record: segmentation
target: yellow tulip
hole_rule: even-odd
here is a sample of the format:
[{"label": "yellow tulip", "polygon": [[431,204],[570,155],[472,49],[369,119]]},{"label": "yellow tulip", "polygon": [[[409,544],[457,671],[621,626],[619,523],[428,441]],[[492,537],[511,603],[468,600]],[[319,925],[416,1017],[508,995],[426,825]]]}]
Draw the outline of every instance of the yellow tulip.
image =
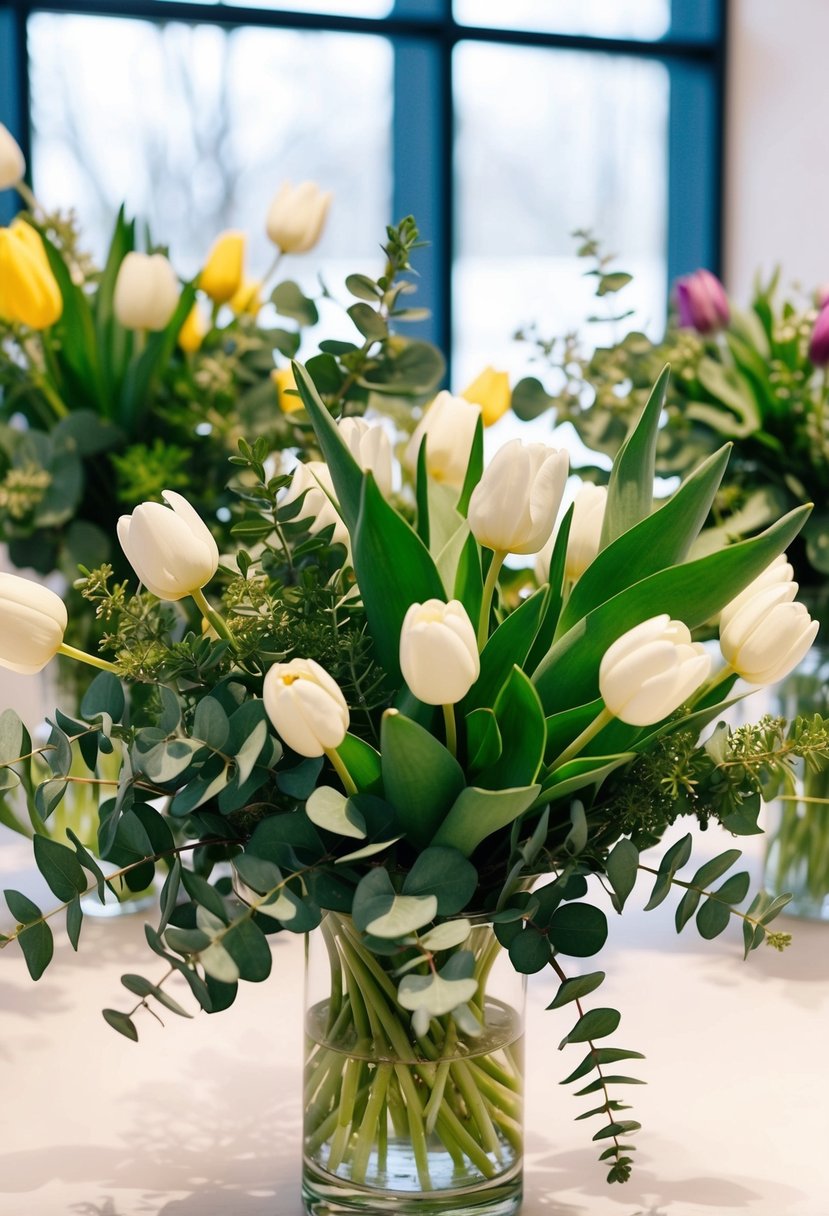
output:
[{"label": "yellow tulip", "polygon": [[230,301],[238,290],[242,282],[245,245],[245,234],[237,231],[227,231],[219,236],[212,247],[200,276],[199,286],[214,302],[220,304]]},{"label": "yellow tulip", "polygon": [[511,406],[511,393],[508,374],[488,365],[469,385],[460,395],[468,401],[481,407],[484,427],[491,426],[501,418]]},{"label": "yellow tulip", "polygon": [[262,306],[261,292],[262,280],[251,278],[244,275],[240,285],[229,302],[231,308],[237,316],[246,314],[256,317]]},{"label": "yellow tulip", "polygon": [[59,286],[51,270],[43,243],[35,229],[23,221],[15,220],[9,228],[0,228],[0,316],[35,329],[44,329],[55,323],[61,315],[63,303]]},{"label": "yellow tulip", "polygon": [[207,330],[207,326],[201,310],[198,304],[194,303],[179,332],[177,341],[180,348],[187,353],[193,353],[199,350]]},{"label": "yellow tulip", "polygon": [[304,409],[301,398],[296,393],[296,384],[292,369],[289,365],[288,367],[276,369],[271,371],[271,378],[276,390],[279,405],[284,413],[292,413]]}]

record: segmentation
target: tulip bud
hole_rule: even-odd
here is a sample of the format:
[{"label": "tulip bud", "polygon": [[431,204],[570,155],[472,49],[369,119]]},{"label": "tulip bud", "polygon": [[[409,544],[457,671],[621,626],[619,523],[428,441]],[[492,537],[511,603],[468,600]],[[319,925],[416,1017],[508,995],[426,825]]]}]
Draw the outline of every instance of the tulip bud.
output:
[{"label": "tulip bud", "polygon": [[113,306],[116,317],[125,329],[158,331],[164,329],[169,322],[178,304],[180,296],[179,282],[168,259],[162,254],[149,255],[136,252],[130,252],[125,255],[118,272],[114,291]]},{"label": "tulip bud", "polygon": [[422,439],[426,436],[426,467],[433,479],[459,489],[463,486],[466,475],[478,420],[481,416],[481,407],[443,390],[435,398],[426,411],[412,434],[405,452],[404,460],[408,468],[415,469]]},{"label": "tulip bud", "polygon": [[304,253],[314,247],[319,240],[332,198],[331,192],[323,192],[315,183],[308,181],[294,187],[289,183],[283,184],[271,203],[266,220],[266,229],[269,239],[284,253]]},{"label": "tulip bud", "polygon": [[388,434],[382,425],[377,424],[371,425],[361,418],[347,417],[339,420],[337,425],[341,435],[362,470],[371,471],[382,494],[387,497],[392,491],[392,453],[391,444]]},{"label": "tulip bud", "polygon": [[445,603],[436,598],[410,605],[403,620],[400,638],[400,665],[404,680],[415,697],[426,704],[439,705],[454,705],[466,695],[479,676],[480,662],[474,629],[465,608],[457,599]]},{"label": "tulip bud", "polygon": [[511,394],[508,373],[497,370],[491,366],[487,366],[469,385],[461,394],[464,399],[481,407],[484,427],[489,427],[499,420],[510,408]]},{"label": "tulip bud", "polygon": [[229,301],[230,307],[237,316],[245,315],[256,316],[262,308],[261,290],[262,286],[262,280],[243,276],[240,286]]},{"label": "tulip bud", "polygon": [[641,623],[619,637],[604,654],[599,669],[599,688],[608,710],[623,722],[636,726],[646,726],[658,722],[676,710],[705,679],[710,671],[711,660],[701,643],[692,643],[690,631],[684,623],[670,619],[667,613]]},{"label": "tulip bud", "polygon": [[199,278],[198,285],[216,304],[227,303],[238,292],[243,280],[243,268],[245,245],[245,233],[237,231],[227,231],[219,236],[213,244]]},{"label": "tulip bud", "polygon": [[301,411],[304,407],[302,401],[298,394],[292,367],[290,365],[284,368],[272,369],[271,374],[271,379],[276,389],[279,407],[285,414]]},{"label": "tulip bud", "polygon": [[701,269],[677,281],[676,294],[680,325],[696,329],[701,334],[705,335],[714,333],[726,327],[730,319],[730,311],[728,299],[724,287],[717,277],[707,270]]},{"label": "tulip bud", "polygon": [[48,588],[16,575],[0,572],[0,666],[22,674],[36,674],[55,656],[63,641],[64,633],[67,626],[67,612],[63,600]]},{"label": "tulip bud", "polygon": [[139,579],[150,592],[162,600],[176,601],[194,593],[207,584],[216,572],[219,557],[216,543],[211,533],[191,504],[177,492],[166,490],[162,495],[168,506],[148,501],[135,508],[131,515],[120,516],[117,526],[117,534],[123,550]]},{"label": "tulip bud", "polygon": [[292,750],[306,757],[318,757],[337,747],[343,742],[349,726],[349,710],[341,690],[331,676],[315,660],[296,658],[286,663],[276,663],[267,671],[263,686],[263,699],[266,712],[278,734]]},{"label": "tulip bud", "polygon": [[468,511],[469,526],[478,543],[497,552],[524,554],[537,552],[549,538],[560,506],[568,475],[569,463],[568,453],[539,443],[524,445],[520,439],[514,439],[498,450],[471,495]]},{"label": "tulip bud", "polygon": [[284,506],[298,499],[304,494],[304,499],[298,515],[300,519],[310,520],[308,530],[313,536],[334,524],[331,542],[349,546],[349,533],[335,505],[336,496],[329,468],[324,461],[310,461],[297,464],[289,487],[282,501]]},{"label": "tulip bud", "polygon": [[816,320],[809,342],[809,360],[817,367],[826,367],[829,363],[829,306],[824,305],[821,309]]},{"label": "tulip bud", "polygon": [[198,304],[194,303],[179,331],[177,341],[180,348],[187,353],[194,353],[200,348],[208,328],[201,310]]},{"label": "tulip bud", "polygon": [[25,159],[19,145],[6,126],[0,123],[0,191],[17,185],[23,178],[26,168]]},{"label": "tulip bud", "polygon": [[730,667],[749,683],[759,685],[774,683],[792,671],[807,653],[818,631],[819,623],[812,620],[804,605],[793,601],[799,586],[788,577],[793,569],[783,558],[779,558],[722,610],[720,621],[720,645],[723,656]]},{"label": "tulip bud", "polygon": [[52,272],[41,237],[31,225],[21,220],[15,220],[9,228],[0,228],[0,315],[8,320],[40,330],[52,325],[61,317],[63,302],[59,286]]}]

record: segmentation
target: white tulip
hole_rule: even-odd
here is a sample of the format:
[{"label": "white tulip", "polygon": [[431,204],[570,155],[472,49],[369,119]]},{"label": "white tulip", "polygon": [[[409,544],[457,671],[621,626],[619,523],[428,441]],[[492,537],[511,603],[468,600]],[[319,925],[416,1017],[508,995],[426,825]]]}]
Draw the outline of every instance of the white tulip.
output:
[{"label": "white tulip", "polygon": [[284,253],[304,253],[314,247],[319,240],[332,198],[332,192],[323,192],[314,182],[306,181],[295,187],[288,183],[283,184],[270,204],[266,222],[266,229],[269,239]]},{"label": "white tulip", "polygon": [[387,432],[383,426],[378,424],[371,425],[361,418],[347,417],[340,420],[337,425],[341,435],[362,470],[371,471],[382,494],[388,497],[392,489],[392,452],[391,443]]},{"label": "white tulip", "polygon": [[470,530],[480,544],[497,552],[520,554],[535,553],[549,538],[560,506],[568,474],[569,460],[567,452],[539,443],[524,445],[520,439],[514,439],[498,450],[471,495],[468,512]]},{"label": "white tulip", "polygon": [[[783,567],[777,563],[763,574],[722,611],[720,629],[720,645],[723,656],[730,667],[749,683],[759,685],[774,683],[792,671],[808,652],[819,629],[818,621],[813,621],[804,605],[793,600],[799,586],[791,580],[781,581],[773,576]],[[750,597],[745,594],[756,588]]]},{"label": "white tulip", "polygon": [[135,508],[131,515],[120,516],[117,526],[117,534],[123,550],[139,579],[150,592],[162,600],[175,601],[197,592],[210,581],[217,569],[219,557],[216,543],[209,530],[191,504],[177,492],[167,490],[162,495],[168,506],[148,501]]},{"label": "white tulip", "polygon": [[128,329],[158,331],[165,328],[177,307],[181,294],[179,282],[170,261],[162,254],[149,255],[131,251],[123,259],[116,279],[113,302],[114,312],[121,325]]},{"label": "white tulip", "polygon": [[780,554],[763,572],[721,610],[719,618],[720,630],[725,629],[743,607],[765,588],[785,585],[788,591],[781,602],[794,600],[799,586],[793,580],[793,569],[785,554]]},{"label": "white tulip", "polygon": [[[574,583],[584,572],[598,554],[607,498],[607,488],[584,482],[574,496],[573,513],[565,558],[565,578]],[[534,567],[537,580],[541,585],[548,581],[550,564],[556,536],[556,531],[536,557]]]},{"label": "white tulip", "polygon": [[263,700],[267,714],[281,738],[292,750],[305,757],[317,757],[339,746],[344,740],[350,722],[348,706],[340,688],[330,675],[314,660],[297,658],[285,663],[274,664],[266,674],[263,687]]},{"label": "white tulip", "polygon": [[49,589],[30,580],[8,573],[0,573],[0,666],[22,674],[34,674],[42,670],[58,651],[62,643],[67,623],[67,612],[63,600]]},{"label": "white tulip", "polygon": [[19,145],[6,126],[0,123],[0,190],[16,186],[23,178],[26,168],[25,159]]},{"label": "white tulip", "polygon": [[614,716],[631,725],[646,726],[658,722],[676,710],[706,678],[710,671],[711,659],[701,644],[692,642],[690,632],[685,624],[662,614],[641,623],[622,635],[608,648],[600,664],[599,679],[600,692],[607,708]]},{"label": "white tulip", "polygon": [[426,437],[426,465],[428,472],[435,480],[460,489],[465,479],[477,424],[482,415],[481,407],[443,390],[436,397],[426,411],[415,429],[407,446],[404,459],[409,469],[415,469],[422,440]]},{"label": "white tulip", "polygon": [[310,461],[296,464],[291,483],[282,501],[286,505],[296,500],[304,493],[305,497],[298,518],[310,519],[309,532],[314,536],[333,524],[332,542],[349,546],[350,540],[346,526],[335,505],[335,492],[329,468],[324,461]]},{"label": "white tulip", "polygon": [[480,662],[474,629],[464,606],[457,599],[445,603],[437,598],[410,605],[403,621],[400,638],[400,666],[405,681],[414,696],[424,703],[436,705],[454,705],[465,696],[480,674]]}]

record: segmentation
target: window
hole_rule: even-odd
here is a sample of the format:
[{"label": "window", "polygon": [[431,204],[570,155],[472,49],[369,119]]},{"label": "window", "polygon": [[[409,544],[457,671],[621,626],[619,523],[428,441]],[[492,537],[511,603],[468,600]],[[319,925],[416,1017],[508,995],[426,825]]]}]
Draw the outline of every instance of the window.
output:
[{"label": "window", "polygon": [[385,223],[413,211],[430,246],[419,254],[422,295],[434,314],[422,331],[452,353],[457,388],[485,361],[516,359],[510,338],[516,327],[533,320],[559,330],[583,316],[588,302],[571,232],[589,226],[637,277],[635,307],[660,328],[670,279],[701,264],[718,269],[725,0],[510,0],[231,0],[96,0],[95,15],[83,15],[67,0],[50,0],[48,13],[31,0],[0,0],[0,117],[17,134],[29,156],[36,190],[47,205],[76,206],[93,249],[99,250],[121,198],[170,244],[181,270],[194,270],[216,231],[234,225],[251,232],[251,266],[268,258],[261,226],[268,199],[282,180],[312,177],[335,191],[336,201],[319,255],[326,282],[336,289],[345,270],[374,268]]}]

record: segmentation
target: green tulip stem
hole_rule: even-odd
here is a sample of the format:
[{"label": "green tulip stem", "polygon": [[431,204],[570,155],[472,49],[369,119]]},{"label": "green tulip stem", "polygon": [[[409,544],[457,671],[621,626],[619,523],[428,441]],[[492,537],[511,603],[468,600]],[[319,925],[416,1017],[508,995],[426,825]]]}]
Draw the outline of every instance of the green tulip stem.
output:
[{"label": "green tulip stem", "polygon": [[478,650],[482,651],[488,639],[489,633],[489,622],[492,602],[497,581],[507,553],[500,551],[493,551],[493,555],[487,575],[483,590],[482,603],[478,631]]},{"label": "green tulip stem", "polygon": [[197,588],[190,593],[204,618],[214,629],[220,638],[233,644],[234,639],[224,618],[211,607],[204,594],[203,589]]},{"label": "green tulip stem", "polygon": [[557,758],[549,767],[549,772],[555,770],[579,754],[583,749],[601,730],[613,720],[614,714],[605,706],[596,717],[561,754]]},{"label": "green tulip stem", "polygon": [[262,279],[262,288],[264,289],[269,280],[274,276],[281,262],[284,255],[283,251],[278,248],[276,254],[268,269]]},{"label": "green tulip stem", "polygon": [[689,704],[692,708],[714,691],[731,676],[735,674],[735,670],[727,663],[709,681],[705,682],[689,700]]},{"label": "green tulip stem", "polygon": [[442,707],[445,725],[446,737],[446,744],[447,748],[454,758],[457,756],[457,734],[454,705],[445,703]]},{"label": "green tulip stem", "polygon": [[106,660],[85,652],[65,643],[61,643],[56,652],[70,658],[118,675],[119,671],[118,667],[114,664]]},{"label": "green tulip stem", "polygon": [[32,190],[25,181],[21,180],[17,184],[15,188],[20,196],[26,204],[29,210],[34,214],[41,213],[42,215],[44,211]]},{"label": "green tulip stem", "polygon": [[346,792],[350,796],[355,795],[358,791],[355,783],[344,762],[335,749],[325,749],[325,754],[334,768],[340,778]]}]

